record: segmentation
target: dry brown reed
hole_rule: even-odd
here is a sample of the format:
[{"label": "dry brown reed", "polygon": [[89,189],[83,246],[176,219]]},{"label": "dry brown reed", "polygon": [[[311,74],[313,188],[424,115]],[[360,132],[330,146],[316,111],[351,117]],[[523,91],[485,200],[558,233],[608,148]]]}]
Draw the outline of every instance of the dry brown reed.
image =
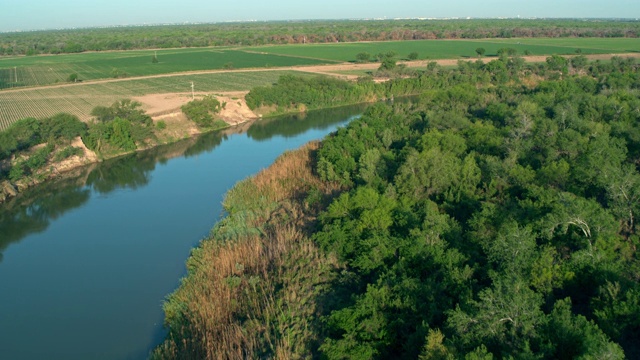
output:
[{"label": "dry brown reed", "polygon": [[228,194],[224,204],[228,216],[214,229],[210,238],[205,240],[193,252],[187,263],[188,273],[178,290],[171,294],[165,304],[166,324],[170,330],[169,338],[151,354],[154,359],[236,359],[259,358],[296,359],[310,356],[311,346],[318,336],[314,331],[318,315],[318,305],[315,300],[339,267],[336,260],[321,253],[305,232],[313,216],[303,200],[310,189],[319,189],[324,195],[337,191],[337,186],[320,181],[312,171],[312,158],[319,145],[315,142],[295,151],[284,154],[271,166],[255,176],[236,185]]}]

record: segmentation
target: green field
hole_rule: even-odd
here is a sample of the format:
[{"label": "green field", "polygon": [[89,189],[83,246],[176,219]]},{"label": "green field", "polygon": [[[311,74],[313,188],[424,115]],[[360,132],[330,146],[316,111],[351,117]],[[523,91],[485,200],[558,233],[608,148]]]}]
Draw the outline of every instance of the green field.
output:
[{"label": "green field", "polygon": [[640,51],[640,39],[634,38],[614,38],[610,39],[596,38],[528,38],[524,39],[457,40],[431,40],[343,43],[292,45],[255,47],[245,49],[273,54],[292,56],[303,56],[316,59],[339,61],[354,61],[358,53],[366,52],[372,55],[393,51],[397,53],[399,58],[403,58],[412,52],[417,52],[420,59],[447,59],[476,57],[475,49],[480,47],[485,48],[486,52],[485,56],[495,56],[500,48],[508,47],[515,48],[521,56],[527,50],[533,55],[574,54],[578,48],[585,54],[619,53]]},{"label": "green field", "polygon": [[[500,48],[509,47],[517,49],[520,55],[528,51],[533,55],[574,54],[578,48],[585,54],[640,52],[640,39],[632,38],[516,38],[510,39],[468,40],[430,40],[289,45],[234,48],[225,47],[215,48],[185,48],[181,49],[120,51],[56,55],[9,57],[0,58],[0,89],[16,87],[46,85],[66,82],[70,74],[78,74],[79,80],[93,80],[114,77],[118,74],[132,77],[191,71],[223,69],[229,67],[237,69],[292,66],[354,61],[357,53],[367,52],[374,56],[379,53],[396,52],[399,58],[405,58],[409,53],[416,52],[420,59],[468,58],[476,56],[475,49],[481,47],[486,49],[486,56],[495,55]],[[152,63],[152,57],[157,53],[158,63]]]},{"label": "green field", "polygon": [[151,50],[143,51],[110,52],[20,57],[0,58],[0,89],[16,87],[46,85],[66,82],[70,74],[77,73],[80,80],[92,80],[115,77],[116,73],[124,74],[128,77],[154,75],[189,71],[210,70],[229,68],[241,69],[246,68],[281,67],[301,65],[312,65],[333,62],[329,60],[322,60],[262,53],[248,52],[223,48],[209,48],[205,49],[189,49],[157,50],[158,63],[152,63],[152,58],[156,52]]},{"label": "green field", "polygon": [[498,44],[502,46],[511,46],[514,44],[520,44],[524,46],[534,45],[539,46],[557,47],[580,48],[584,53],[590,49],[612,53],[640,52],[640,38],[518,38],[516,39],[499,39],[483,40],[483,42]]},{"label": "green field", "polygon": [[65,112],[73,114],[84,120],[89,119],[91,110],[98,105],[107,106],[112,104],[116,100],[149,94],[183,92],[187,93],[191,91],[191,81],[194,82],[196,91],[212,92],[221,91],[241,91],[248,90],[256,86],[263,86],[274,83],[282,75],[294,73],[290,71],[255,71],[253,72],[240,72],[177,76],[88,84],[78,84],[71,86],[34,89],[26,89],[18,91],[0,92],[0,131],[6,129],[9,125],[17,120],[28,117],[45,118],[60,112]]}]

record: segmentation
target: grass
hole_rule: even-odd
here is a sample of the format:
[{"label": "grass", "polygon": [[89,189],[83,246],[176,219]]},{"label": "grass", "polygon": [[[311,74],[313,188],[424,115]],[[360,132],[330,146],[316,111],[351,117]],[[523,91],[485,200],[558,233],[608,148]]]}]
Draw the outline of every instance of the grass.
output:
[{"label": "grass", "polygon": [[66,112],[77,116],[82,120],[89,119],[91,110],[97,105],[108,106],[117,100],[150,94],[161,93],[191,92],[191,81],[194,82],[196,91],[210,92],[237,91],[245,91],[257,86],[264,86],[274,83],[281,75],[293,73],[290,71],[260,71],[256,72],[241,72],[189,75],[89,84],[76,84],[71,86],[34,89],[25,89],[20,91],[0,92],[0,130],[4,130],[12,123],[20,119],[28,117],[45,118],[60,112]]},{"label": "grass", "polygon": [[[322,64],[330,61],[255,52],[249,52],[224,48],[207,48],[205,49],[187,49],[132,51],[75,54],[44,56],[0,58],[0,88],[46,85],[66,82],[70,74],[77,74],[80,80],[92,80],[116,77],[118,73],[124,77],[143,76],[202,70],[258,68]],[[152,58],[156,52],[159,63],[152,63]]]},{"label": "grass", "polygon": [[562,38],[558,39],[538,38],[529,38],[525,39],[519,39],[463,40],[427,40],[405,41],[375,42],[341,43],[292,45],[255,47],[250,50],[289,56],[304,56],[316,59],[339,61],[354,61],[357,54],[363,52],[367,52],[372,55],[393,51],[397,53],[400,58],[406,58],[410,52],[417,52],[420,60],[430,59],[467,58],[476,56],[475,49],[481,47],[486,49],[485,56],[497,55],[499,48],[510,47],[517,49],[521,55],[528,50],[532,55],[575,54],[577,48],[581,49],[583,54],[597,54],[640,51],[640,39],[628,38],[605,39],[601,38]]}]

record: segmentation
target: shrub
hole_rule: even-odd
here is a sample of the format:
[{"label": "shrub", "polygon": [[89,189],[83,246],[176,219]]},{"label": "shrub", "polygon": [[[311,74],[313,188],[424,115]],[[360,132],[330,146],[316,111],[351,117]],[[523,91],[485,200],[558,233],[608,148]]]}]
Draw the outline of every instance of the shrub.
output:
[{"label": "shrub", "polygon": [[57,153],[54,157],[54,161],[58,162],[60,161],[76,155],[79,156],[83,155],[84,152],[82,148],[70,146],[68,146],[63,149]]},{"label": "shrub", "polygon": [[152,125],[152,119],[140,108],[142,104],[136,101],[133,101],[129,99],[124,99],[115,102],[109,107],[101,106],[97,106],[91,111],[91,115],[101,122],[108,122],[117,118],[126,119],[133,123],[139,123],[145,125]]},{"label": "shrub", "polygon": [[361,52],[356,55],[356,61],[360,63],[364,63],[369,62],[371,58],[371,54],[370,54],[366,52]]},{"label": "shrub", "polygon": [[50,118],[43,120],[40,129],[41,138],[55,141],[68,141],[78,136],[81,136],[85,134],[87,130],[87,125],[79,120],[76,116],[64,113],[59,113]]},{"label": "shrub", "polygon": [[216,98],[212,96],[207,96],[200,100],[194,100],[182,106],[182,111],[188,118],[196,123],[200,127],[210,127],[214,125],[214,121],[213,114],[219,113],[222,108],[222,106]]},{"label": "shrub", "polygon": [[25,118],[14,123],[6,130],[0,133],[0,159],[7,158],[13,154],[14,152],[26,149],[37,144],[41,141],[40,130],[41,122],[34,118]]}]

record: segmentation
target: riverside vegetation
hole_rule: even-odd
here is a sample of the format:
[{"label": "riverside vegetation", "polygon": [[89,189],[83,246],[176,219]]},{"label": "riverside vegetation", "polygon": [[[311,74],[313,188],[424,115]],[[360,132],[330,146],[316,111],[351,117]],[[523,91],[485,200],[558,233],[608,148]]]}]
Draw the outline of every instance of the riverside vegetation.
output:
[{"label": "riverside vegetation", "polygon": [[638,358],[640,354],[640,267],[637,217],[640,210],[640,76],[635,61],[619,58],[606,63],[550,57],[545,64],[525,65],[516,58],[505,57],[488,63],[462,61],[455,70],[435,66],[416,76],[379,84],[284,78],[268,92],[257,88],[247,99],[253,106],[292,109],[320,107],[330,104],[419,92],[419,98],[411,103],[374,104],[362,116],[323,141],[283,155],[270,168],[236,185],[223,200],[226,216],[192,254],[187,263],[188,274],[164,305],[169,336],[151,355],[158,359],[300,358],[357,359],[401,358],[424,359],[606,359]]},{"label": "riverside vegetation", "polygon": [[[154,125],[153,121],[140,107],[140,103],[126,99],[115,102],[110,107],[98,106],[92,110],[93,121],[86,123],[82,122],[75,116],[63,113],[44,119],[27,118],[16,122],[0,134],[0,202],[11,196],[15,196],[17,192],[55,176],[57,172],[53,165],[71,157],[85,155],[84,145],[103,159],[117,156],[163,143],[156,134],[165,128],[165,123],[161,121]],[[224,121],[213,118],[224,107],[214,97],[205,97],[204,99],[194,100],[183,106],[184,114],[203,131],[211,131],[229,126]],[[81,139],[80,146],[71,144],[77,139]]]}]

